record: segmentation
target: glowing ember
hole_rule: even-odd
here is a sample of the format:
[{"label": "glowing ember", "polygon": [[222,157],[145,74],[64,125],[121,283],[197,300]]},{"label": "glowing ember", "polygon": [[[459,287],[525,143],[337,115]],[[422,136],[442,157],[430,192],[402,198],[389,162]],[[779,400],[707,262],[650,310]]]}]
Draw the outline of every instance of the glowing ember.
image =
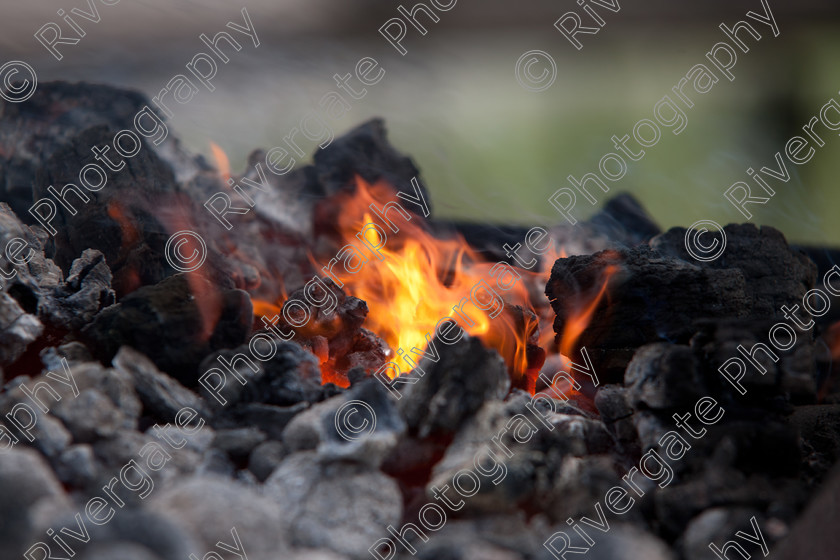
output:
[{"label": "glowing ember", "polygon": [[134,219],[130,215],[130,211],[127,211],[123,205],[119,201],[113,200],[108,204],[107,211],[108,215],[119,224],[122,234],[122,249],[124,250],[129,248],[136,244],[140,240],[141,236],[137,229]]},{"label": "glowing ember", "polygon": [[840,359],[840,322],[836,322],[829,327],[823,337],[827,341],[832,359],[836,360]]},{"label": "glowing ember", "polygon": [[265,301],[254,298],[252,299],[253,311],[255,317],[263,316],[272,317],[281,314],[281,307]]}]

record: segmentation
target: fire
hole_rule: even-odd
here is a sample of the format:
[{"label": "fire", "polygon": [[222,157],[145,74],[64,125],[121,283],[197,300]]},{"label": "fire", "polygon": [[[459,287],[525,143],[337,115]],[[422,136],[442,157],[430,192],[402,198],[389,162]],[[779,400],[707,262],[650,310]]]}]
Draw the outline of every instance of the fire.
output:
[{"label": "fire", "polygon": [[252,300],[254,317],[264,316],[271,317],[280,315],[282,311],[282,308],[276,305],[266,301],[253,298]]},{"label": "fire", "polygon": [[[538,308],[540,313],[540,346],[547,350],[548,356],[543,372],[550,380],[560,371],[572,374],[570,368],[572,362],[569,358],[577,349],[577,341],[590,323],[595,312],[604,297],[608,295],[608,285],[610,280],[619,270],[618,266],[610,265],[605,268],[600,287],[595,294],[570,294],[570,300],[567,304],[567,318],[563,332],[560,336],[556,336],[553,330],[554,312],[548,303],[547,298],[542,298],[544,305]],[[552,265],[559,259],[564,259],[570,257],[563,246],[557,250],[552,247],[544,257],[542,269],[535,277],[542,290],[550,278]],[[567,381],[560,381],[560,385],[555,387],[561,394],[570,395],[577,394],[576,390],[569,385]],[[535,393],[535,384],[528,387],[529,391]]]},{"label": "fire", "polygon": [[559,350],[562,355],[566,356],[570,355],[575,349],[575,345],[578,339],[587,327],[591,321],[592,317],[600,302],[607,292],[607,286],[611,277],[620,269],[615,265],[608,265],[604,270],[604,277],[600,289],[595,297],[589,302],[583,302],[575,308],[571,317],[567,319],[564,331],[560,340]]},{"label": "fire", "polygon": [[[363,231],[363,242],[372,247],[380,246],[378,254],[352,275],[337,267],[333,273],[345,286],[346,292],[367,302],[370,311],[364,325],[387,342],[391,349],[408,353],[414,348],[423,351],[441,319],[450,317],[469,334],[481,338],[486,344],[499,350],[516,380],[529,368],[526,354],[527,338],[536,328],[537,324],[516,325],[515,318],[502,309],[505,303],[530,308],[527,289],[521,281],[501,295],[494,277],[502,274],[477,253],[459,236],[446,239],[437,238],[423,228],[419,219],[398,220],[399,233],[365,226],[377,223],[369,210],[371,203],[379,207],[395,198],[393,190],[386,184],[370,185],[358,178],[356,193],[339,202],[342,212],[338,220],[338,231],[341,243],[359,243],[358,232]],[[393,359],[407,372],[412,366],[400,356]]]},{"label": "fire", "polygon": [[[327,260],[312,258],[317,267],[333,276],[348,294],[366,301],[369,311],[364,326],[382,338],[392,350],[389,359],[399,365],[402,373],[410,371],[436,330],[442,319],[452,319],[469,335],[478,337],[489,347],[496,349],[506,362],[514,385],[533,392],[542,361],[528,352],[539,345],[553,353],[572,354],[574,344],[606,292],[608,276],[596,296],[582,306],[569,321],[559,344],[555,342],[552,327],[554,316],[543,291],[554,261],[567,255],[563,248],[544,254],[542,270],[532,271],[504,263],[492,263],[472,249],[460,235],[443,238],[428,232],[424,222],[415,216],[406,219],[394,208],[388,218],[400,231],[395,232],[370,210],[371,203],[379,208],[396,199],[395,191],[385,183],[368,184],[358,177],[355,193],[340,193],[331,199],[326,213],[338,208],[340,213],[330,214],[326,221],[334,225],[336,239],[342,247],[337,253],[344,265],[321,267]],[[255,313],[275,316],[280,310],[280,305],[255,300]],[[324,374],[324,380],[336,378],[333,371]]]},{"label": "fire", "polygon": [[231,173],[229,158],[222,148],[210,140],[210,149],[217,168],[222,179],[226,182],[230,179]]}]

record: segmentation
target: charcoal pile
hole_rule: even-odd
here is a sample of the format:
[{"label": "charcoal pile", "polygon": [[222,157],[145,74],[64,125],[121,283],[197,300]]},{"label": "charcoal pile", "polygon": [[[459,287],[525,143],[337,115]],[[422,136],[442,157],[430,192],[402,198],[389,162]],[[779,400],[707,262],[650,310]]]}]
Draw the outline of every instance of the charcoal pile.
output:
[{"label": "charcoal pile", "polygon": [[[727,252],[715,262],[698,262],[686,251],[682,227],[663,232],[632,197],[619,194],[586,223],[533,229],[435,220],[417,164],[390,146],[382,120],[364,123],[316,154],[313,164],[284,175],[266,173],[264,152],[254,151],[247,172],[228,181],[204,158],[187,153],[170,133],[158,144],[145,137],[140,150],[98,190],[78,191],[78,170],[97,161],[89,147],[108,145],[148,103],[140,94],[92,84],[43,83],[25,111],[6,104],[0,118],[0,241],[4,254],[0,302],[0,559],[152,560],[239,558],[274,560],[446,559],[541,560],[587,556],[594,559],[699,560],[716,558],[715,548],[792,558],[809,546],[815,559],[832,550],[830,525],[815,533],[836,502],[840,473],[840,374],[831,359],[839,349],[832,325],[840,308],[840,269],[819,249],[798,250],[772,227],[726,225]],[[374,319],[375,309],[335,267],[362,267],[389,252],[411,246],[393,230],[408,227],[424,239],[461,239],[498,279],[462,293],[475,306],[519,332],[520,366],[512,365],[504,342],[466,330],[457,310],[433,322],[424,347],[397,349]],[[167,240],[183,229],[200,233],[207,247],[203,265],[187,271],[172,262]],[[365,254],[340,234],[353,199],[380,210],[376,244],[365,232],[356,237]],[[494,300],[519,277],[534,305]],[[242,191],[250,197],[249,211],[220,215],[208,201],[242,203]],[[568,255],[531,249],[549,241]],[[411,369],[394,366],[397,356],[409,356]],[[437,271],[455,286],[454,270]]]}]

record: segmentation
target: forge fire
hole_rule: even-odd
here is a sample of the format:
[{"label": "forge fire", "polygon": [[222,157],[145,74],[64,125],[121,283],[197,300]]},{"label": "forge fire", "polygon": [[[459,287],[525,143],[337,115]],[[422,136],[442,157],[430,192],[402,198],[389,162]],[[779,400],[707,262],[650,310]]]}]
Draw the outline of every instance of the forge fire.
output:
[{"label": "forge fire", "polygon": [[[837,555],[840,488],[840,264],[831,138],[838,106],[824,86],[837,69],[832,50],[840,9],[826,0],[778,6],[771,0],[736,0],[733,5],[647,6],[596,0],[561,9],[547,0],[518,5],[429,0],[384,8],[372,0],[307,2],[254,0],[244,6],[187,6],[182,0],[88,1],[45,9],[39,1],[17,5],[11,18],[0,18],[9,55],[0,70],[0,560],[599,560],[834,559]],[[736,185],[743,168],[759,187],[722,198],[719,185]]]},{"label": "forge fire", "polygon": [[[286,299],[280,307],[258,300],[254,311],[261,316],[262,322],[283,340],[290,340],[301,330],[311,336],[318,331],[305,329],[313,317],[310,308],[319,308],[318,312],[328,317],[334,313],[339,301],[331,286],[344,289],[367,303],[370,309],[365,325],[388,344],[387,358],[394,360],[382,365],[372,376],[381,380],[392,379],[419,367],[415,361],[427,356],[435,362],[439,358],[433,339],[448,345],[456,344],[466,333],[478,337],[505,359],[514,383],[534,391],[536,374],[544,362],[544,350],[536,345],[540,327],[535,307],[543,311],[549,304],[543,296],[532,302],[531,295],[542,292],[549,272],[532,272],[542,255],[555,253],[555,248],[547,230],[536,226],[527,231],[524,240],[529,256],[521,257],[514,252],[521,249],[523,243],[502,246],[515,265],[501,260],[492,265],[459,236],[439,240],[417,223],[421,216],[429,216],[429,207],[416,177],[410,179],[414,194],[399,192],[384,184],[373,186],[356,177],[356,194],[339,194],[333,202],[342,212],[336,223],[342,244],[347,241],[320,271],[324,278],[315,275],[302,288],[303,299]],[[330,370],[336,383],[346,388],[348,382],[322,352],[322,366]],[[397,199],[414,204],[421,214],[410,213]],[[287,327],[285,332],[276,325],[281,318]],[[505,312],[506,305],[514,307],[514,311]]]},{"label": "forge fire", "polygon": [[[99,527],[118,527],[137,516],[176,516],[221,497],[261,519],[248,527],[230,518],[228,552],[242,551],[274,522],[292,542],[340,551],[349,557],[389,559],[458,545],[463,524],[502,522],[521,548],[556,558],[610,549],[622,542],[668,559],[667,541],[703,543],[707,523],[744,536],[742,541],[709,542],[720,550],[777,542],[837,455],[822,426],[837,388],[831,365],[837,341],[827,329],[823,354],[814,335],[830,314],[838,268],[823,265],[824,290],[816,289],[819,267],[772,228],[726,226],[726,260],[694,261],[679,227],[663,233],[633,198],[621,194],[583,226],[497,228],[435,219],[428,190],[416,165],[389,145],[382,120],[361,125],[317,154],[314,165],[289,178],[251,172],[235,175],[222,149],[214,148],[215,168],[184,153],[151,144],[133,173],[156,183],[167,208],[157,210],[117,173],[76,212],[56,207],[56,235],[21,223],[10,205],[3,206],[4,239],[15,274],[6,273],[4,304],[16,327],[5,331],[2,445],[22,466],[56,479],[75,494],[53,522],[20,546],[25,559],[86,550]],[[237,225],[228,229],[200,200],[223,186],[252,199],[254,213],[230,215]],[[330,518],[352,533],[337,541],[325,537]],[[331,487],[346,497],[340,511],[318,489]],[[78,96],[80,87],[56,83],[52,95]],[[728,503],[708,500],[708,485],[729,493]],[[799,336],[777,321],[784,314],[793,317]],[[39,377],[27,373],[37,359],[48,368]],[[83,227],[89,220],[103,225],[108,237]],[[110,450],[129,437],[137,449]],[[316,537],[300,523],[325,528]],[[55,263],[71,263],[66,278]]]}]

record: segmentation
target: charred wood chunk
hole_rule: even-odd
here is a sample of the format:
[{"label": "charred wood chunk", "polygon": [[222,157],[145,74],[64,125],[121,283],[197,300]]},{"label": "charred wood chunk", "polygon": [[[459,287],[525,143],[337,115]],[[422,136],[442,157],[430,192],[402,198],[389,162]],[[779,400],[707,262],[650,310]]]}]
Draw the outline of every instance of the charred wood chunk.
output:
[{"label": "charred wood chunk", "polygon": [[157,367],[190,387],[197,381],[198,365],[207,354],[217,349],[234,347],[244,342],[252,327],[252,309],[250,299],[246,293],[239,290],[218,289],[202,277],[194,274],[188,277],[179,273],[153,286],[146,286],[128,295],[117,304],[102,311],[80,334],[103,363],[109,363],[121,346],[131,346],[149,357]]},{"label": "charred wood chunk", "polygon": [[[1,289],[16,302],[28,314],[36,315],[45,324],[64,331],[79,329],[90,321],[101,309],[114,303],[114,293],[111,288],[112,274],[101,252],[93,249],[86,250],[72,262],[67,279],[62,281],[62,270],[44,256],[43,239],[36,234],[44,232],[37,228],[30,228],[22,224],[7,205],[0,203],[0,247],[13,257],[15,261],[0,264],[2,268],[12,274],[11,278],[5,278]],[[23,327],[26,322],[21,322],[19,326]]]},{"label": "charred wood chunk", "polygon": [[0,367],[10,364],[22,356],[28,345],[40,337],[44,331],[42,322],[49,322],[49,318],[45,316],[44,310],[49,307],[50,295],[61,283],[62,271],[49,259],[44,256],[42,239],[37,228],[32,229],[22,223],[6,203],[0,202],[0,298]]},{"label": "charred wood chunk", "polygon": [[813,288],[817,280],[817,267],[806,255],[790,247],[783,234],[774,228],[766,226],[759,228],[752,224],[730,224],[724,228],[727,238],[726,250],[720,258],[707,262],[698,262],[688,255],[685,246],[685,228],[674,228],[650,241],[650,246],[656,251],[695,264],[709,270],[721,271],[737,269],[744,278],[750,318],[782,317],[781,306],[801,303],[802,297],[808,289]]},{"label": "charred wood chunk", "polygon": [[[39,229],[26,226],[7,203],[0,201],[0,251],[4,252],[0,260],[2,262],[3,276],[0,280],[0,290],[9,292],[15,289],[21,289],[32,293],[42,289],[49,289],[58,285],[62,278],[61,270],[50,260],[44,257],[44,243],[46,233]],[[34,312],[34,307],[21,301],[30,313]]]},{"label": "charred wood chunk", "polygon": [[[65,271],[73,259],[89,248],[100,250],[114,275],[113,284],[118,295],[122,296],[141,286],[153,284],[177,272],[166,256],[166,244],[171,234],[185,230],[195,230],[212,234],[203,273],[211,277],[216,284],[233,288],[233,269],[217,252],[215,240],[223,230],[201,206],[194,188],[190,191],[178,182],[171,166],[143,140],[135,156],[113,161],[120,167],[117,171],[97,162],[91,149],[112,143],[116,131],[104,125],[85,130],[53,153],[39,169],[34,184],[34,195],[38,200],[39,223],[52,235],[47,244],[48,252]],[[86,181],[100,180],[102,184],[93,189],[80,180],[80,170],[90,165],[97,165],[102,174],[90,173]]]},{"label": "charred wood chunk", "polygon": [[284,406],[290,406],[303,401],[314,402],[323,398],[324,392],[321,386],[321,373],[316,359],[294,342],[278,342],[276,355],[264,363],[265,373],[254,387],[259,392],[251,397],[252,402],[260,402]]},{"label": "charred wood chunk", "polygon": [[41,316],[54,326],[69,330],[78,330],[87,325],[100,310],[115,303],[115,294],[111,287],[112,275],[102,253],[93,249],[89,249],[73,262],[67,280],[52,290],[48,297],[43,298],[39,310]]},{"label": "charred wood chunk", "polygon": [[[411,186],[411,180],[416,177],[427,205],[431,199],[418,176],[420,172],[411,159],[395,150],[388,141],[384,120],[375,118],[357,127],[333,142],[326,148],[317,150],[313,157],[315,170],[319,181],[328,195],[355,184],[355,177],[359,176],[369,183],[373,183],[383,180],[398,190],[414,195]],[[411,210],[418,214],[419,207],[412,206]]]},{"label": "charred wood chunk", "polygon": [[[790,249],[781,233],[769,227],[759,229],[751,225],[730,225],[725,228],[729,243],[723,257],[709,263],[693,262],[684,249],[684,230],[675,228],[653,239],[650,244],[630,249],[608,250],[596,254],[559,259],[554,265],[546,291],[557,317],[554,323],[555,332],[561,338],[571,322],[581,316],[588,303],[595,300],[600,289],[606,284],[606,295],[598,301],[587,327],[576,342],[578,347],[598,348],[601,352],[592,354],[596,369],[606,370],[603,356],[616,355],[645,344],[664,340],[685,344],[697,330],[697,322],[704,319],[743,318],[762,319],[782,317],[781,305],[795,305],[816,280],[816,267],[805,256]],[[618,378],[623,372],[622,364],[613,363],[606,374]]]},{"label": "charred wood chunk", "polygon": [[645,242],[660,234],[661,230],[638,200],[629,193],[620,193],[606,202],[602,210],[589,219],[589,223],[608,233],[610,238],[629,246]]},{"label": "charred wood chunk", "polygon": [[[570,254],[589,254],[617,246],[634,246],[647,241],[662,232],[638,201],[629,193],[621,193],[608,201],[601,211],[588,220],[575,225],[561,224],[553,226],[548,231],[556,251],[562,249]],[[444,220],[432,222],[433,230],[443,235],[456,232],[462,235],[467,242],[489,260],[515,263],[511,251],[515,251],[523,262],[529,262],[534,256],[534,252],[524,248],[516,250],[526,240],[525,246],[532,244],[533,235],[543,228],[464,222],[452,222]],[[504,247],[514,246],[513,250]],[[539,256],[542,261],[545,256]]]},{"label": "charred wood chunk", "polygon": [[465,335],[455,343],[446,343],[437,337],[431,341],[424,357],[413,372],[404,377],[406,384],[399,406],[410,428],[421,438],[433,435],[450,434],[456,432],[464,421],[474,415],[487,399],[504,399],[510,388],[510,381],[505,363],[495,350],[486,349],[479,339]]},{"label": "charred wood chunk", "polygon": [[[57,264],[66,270],[74,258],[90,247],[103,253],[115,276],[115,283],[122,294],[141,285],[155,283],[174,272],[165,260],[163,249],[169,233],[149,201],[160,204],[165,200],[172,201],[178,188],[172,169],[149,149],[141,149],[136,156],[124,160],[124,168],[119,171],[106,170],[106,183],[95,192],[80,185],[79,172],[87,164],[97,164],[90,147],[110,144],[117,130],[101,125],[84,131],[56,150],[39,169],[34,182],[35,199],[44,199],[42,212],[46,213],[46,204],[55,206],[55,217],[41,224],[53,234],[54,258]],[[56,202],[47,190],[52,184],[62,199]]]},{"label": "charred wood chunk", "polygon": [[345,356],[335,362],[337,371],[342,373],[347,372],[349,380],[349,373],[354,369],[369,372],[378,370],[383,364],[387,362],[387,358],[390,354],[390,349],[385,342],[374,333],[361,327],[353,341],[353,345]]},{"label": "charred wood chunk", "polygon": [[[202,384],[200,392],[210,406],[217,409],[221,406],[229,408],[242,403],[262,403],[283,406],[289,406],[304,402],[316,402],[324,399],[325,389],[321,385],[321,373],[317,359],[295,342],[272,340],[273,348],[267,358],[258,358],[253,354],[248,344],[215,352],[209,355],[201,362],[200,371],[205,372],[215,369],[228,372],[222,388],[215,392]],[[259,337],[268,342],[269,334],[257,332],[252,339]],[[221,393],[225,401],[224,406],[219,403],[217,393]],[[245,379],[245,385],[233,380],[234,373],[237,378]]]},{"label": "charred wood chunk", "polygon": [[18,214],[26,220],[32,219],[26,211],[34,203],[32,187],[37,171],[49,157],[83,131],[95,126],[106,126],[116,131],[133,128],[135,115],[149,102],[141,93],[98,84],[57,82],[40,83],[34,95],[23,104],[6,103],[0,116],[0,152],[9,155],[0,159],[0,199],[8,201]]}]

